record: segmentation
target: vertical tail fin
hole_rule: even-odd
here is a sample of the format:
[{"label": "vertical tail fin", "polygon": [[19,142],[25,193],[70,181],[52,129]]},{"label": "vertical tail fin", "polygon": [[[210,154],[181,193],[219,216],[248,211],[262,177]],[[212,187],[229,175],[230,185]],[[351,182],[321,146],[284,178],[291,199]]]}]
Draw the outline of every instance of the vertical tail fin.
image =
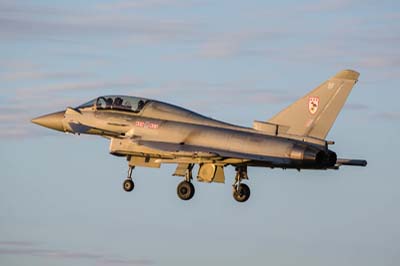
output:
[{"label": "vertical tail fin", "polygon": [[289,127],[286,133],[296,135],[313,137],[321,139],[325,139],[328,133],[336,119],[354,85],[357,81],[359,76],[358,72],[351,70],[343,70],[323,83],[312,91],[304,96],[270,119],[268,122]]}]

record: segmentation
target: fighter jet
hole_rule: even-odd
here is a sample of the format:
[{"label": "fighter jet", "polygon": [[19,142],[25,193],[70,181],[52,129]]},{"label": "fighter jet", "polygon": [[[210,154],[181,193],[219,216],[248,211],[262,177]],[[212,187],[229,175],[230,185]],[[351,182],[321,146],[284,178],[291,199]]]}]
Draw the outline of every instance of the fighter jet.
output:
[{"label": "fighter jet", "polygon": [[267,121],[255,121],[252,128],[235,125],[213,119],[175,105],[155,100],[139,97],[116,95],[101,96],[77,107],[68,107],[62,111],[34,118],[31,122],[45,127],[67,133],[99,135],[110,140],[109,150],[112,155],[124,157],[128,160],[128,175],[123,184],[123,189],[129,193],[135,188],[131,173],[136,166],[158,168],[163,164],[177,164],[174,176],[181,176],[183,180],[177,187],[177,193],[180,199],[189,201],[194,195],[195,191],[192,172],[194,166],[198,164],[197,180],[201,182],[225,183],[224,167],[234,166],[236,171],[233,186],[233,198],[239,202],[244,202],[250,198],[250,188],[242,181],[248,179],[247,167],[260,167],[290,169],[313,169],[318,170],[339,169],[342,165],[359,166],[367,166],[367,161],[358,159],[346,159],[338,158],[335,152],[329,148],[335,142],[325,139],[359,76],[358,72],[344,69]]}]

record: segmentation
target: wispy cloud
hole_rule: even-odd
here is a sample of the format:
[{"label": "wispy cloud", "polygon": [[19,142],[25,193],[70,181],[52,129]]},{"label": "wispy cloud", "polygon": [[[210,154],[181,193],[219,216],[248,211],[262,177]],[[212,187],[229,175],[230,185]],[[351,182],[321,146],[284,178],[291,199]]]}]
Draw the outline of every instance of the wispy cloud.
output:
[{"label": "wispy cloud", "polygon": [[15,246],[19,247],[23,247],[32,246],[38,243],[27,241],[14,241],[10,240],[12,241],[0,241],[0,247],[2,246],[11,247]]},{"label": "wispy cloud", "polygon": [[65,79],[76,79],[85,78],[93,76],[94,75],[87,72],[50,72],[35,70],[25,70],[27,71],[21,70],[23,71],[18,71],[8,72],[0,74],[0,81],[14,81],[29,80],[46,79],[44,80],[53,79],[58,79],[56,80]]},{"label": "wispy cloud", "polygon": [[[286,36],[285,29],[273,30],[236,30],[236,31],[229,33],[211,33],[206,37],[208,38],[204,43],[200,45],[198,55],[205,58],[227,58],[245,55],[258,55],[253,51],[259,51],[260,48],[256,44],[280,40]],[[260,49],[265,52],[265,48]]]},{"label": "wispy cloud", "polygon": [[[158,99],[164,97],[165,100],[203,114],[215,116],[221,115],[221,109],[227,110],[232,109],[236,110],[239,108],[248,108],[251,104],[258,105],[285,104],[295,99],[292,95],[288,95],[286,89],[271,89],[254,81],[240,80],[232,80],[228,82],[214,82],[194,80],[181,80],[177,81],[172,81],[160,85],[160,91],[165,91],[165,93],[161,93],[157,95]],[[205,95],[212,95],[212,97],[205,97]]]},{"label": "wispy cloud", "polygon": [[93,261],[101,265],[154,265],[154,260],[142,258],[140,259],[123,258],[119,256],[114,256],[101,253],[92,252],[72,251],[65,250],[61,249],[54,249],[44,248],[40,245],[36,243],[27,241],[0,241],[0,255],[16,255],[35,256],[40,257],[53,258],[58,260],[85,261]]},{"label": "wispy cloud", "polygon": [[34,69],[38,67],[38,64],[35,63],[30,60],[22,59],[15,59],[11,60],[1,60],[0,63],[0,69],[5,72],[22,71],[24,70],[25,71]]},{"label": "wispy cloud", "polygon": [[17,94],[19,94],[26,97],[30,93],[37,95],[39,93],[47,93],[69,91],[67,92],[73,93],[73,91],[78,91],[80,92],[89,90],[95,93],[99,91],[110,90],[129,89],[133,89],[141,86],[144,84],[141,80],[133,78],[122,78],[119,80],[88,80],[72,82],[59,82],[56,84],[52,84],[44,86],[29,87],[21,88],[17,90]]},{"label": "wispy cloud", "polygon": [[126,38],[130,38],[134,36],[136,39],[151,40],[173,40],[179,38],[185,38],[192,33],[194,29],[194,25],[185,21],[174,18],[162,18],[152,19],[137,15],[133,16],[122,11],[118,5],[113,8],[104,9],[93,6],[90,8],[80,10],[76,10],[65,8],[64,9],[58,8],[54,15],[50,15],[45,6],[31,6],[25,3],[18,2],[14,4],[8,3],[6,8],[0,14],[0,30],[1,34],[0,39],[7,41],[14,39],[26,39],[35,40],[59,38],[67,39],[73,37],[79,36],[82,38],[106,36],[108,40],[112,41],[116,39],[119,43],[119,38],[111,38],[111,36],[120,36]]},{"label": "wispy cloud", "polygon": [[317,13],[326,12],[330,12],[339,11],[353,7],[357,4],[363,3],[361,2],[363,1],[353,0],[324,0],[326,1],[322,1],[314,2],[310,4],[303,5],[300,9],[300,11],[307,12],[313,12]]},{"label": "wispy cloud", "polygon": [[392,111],[394,112],[381,112],[374,115],[374,117],[390,121],[399,121],[400,119],[400,112]]},{"label": "wispy cloud", "polygon": [[117,9],[121,10],[134,9],[143,9],[154,8],[177,7],[184,7],[201,4],[200,3],[200,2],[185,0],[144,0],[128,1],[124,0],[126,1],[117,1],[110,3],[105,3],[98,5],[98,8],[102,9],[113,10]]},{"label": "wispy cloud", "polygon": [[400,66],[400,55],[393,54],[391,55],[380,54],[382,55],[369,55],[359,60],[359,65],[366,68],[371,68],[375,69],[382,68],[399,68]]},{"label": "wispy cloud", "polygon": [[370,108],[369,106],[365,104],[355,103],[346,103],[344,107],[345,109],[358,111],[359,110],[366,110]]},{"label": "wispy cloud", "polygon": [[69,105],[68,99],[59,98],[51,99],[47,97],[43,97],[42,99],[34,100],[30,101],[26,99],[22,99],[14,98],[8,102],[0,106],[0,138],[18,138],[34,137],[48,133],[30,123],[31,119],[40,114],[49,113],[52,111],[60,110]]}]

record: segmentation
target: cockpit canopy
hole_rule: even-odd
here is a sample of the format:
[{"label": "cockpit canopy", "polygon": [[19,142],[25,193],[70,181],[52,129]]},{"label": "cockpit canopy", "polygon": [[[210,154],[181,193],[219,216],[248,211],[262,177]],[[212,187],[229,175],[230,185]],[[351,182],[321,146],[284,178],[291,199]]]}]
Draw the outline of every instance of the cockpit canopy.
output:
[{"label": "cockpit canopy", "polygon": [[78,106],[78,108],[96,107],[97,110],[116,110],[133,112],[137,113],[140,112],[145,105],[148,101],[147,99],[130,96],[122,96],[118,95],[112,96],[101,96],[82,105]]}]

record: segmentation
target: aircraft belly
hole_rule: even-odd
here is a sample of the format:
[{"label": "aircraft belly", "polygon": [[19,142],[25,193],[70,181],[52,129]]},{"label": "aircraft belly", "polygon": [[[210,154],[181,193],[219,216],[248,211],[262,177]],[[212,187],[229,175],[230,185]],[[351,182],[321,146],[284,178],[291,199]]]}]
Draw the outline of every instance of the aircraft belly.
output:
[{"label": "aircraft belly", "polygon": [[[235,154],[247,154],[255,156],[275,158],[273,163],[283,164],[287,164],[290,151],[293,145],[293,142],[266,135],[252,133],[229,129],[182,123],[171,121],[163,121],[138,117],[130,121],[131,126],[127,131],[124,138],[112,139],[110,146],[110,152],[114,154],[138,154],[155,156],[161,158],[184,158],[192,159],[208,161],[212,158],[215,160],[234,159],[238,159],[243,162],[256,159],[235,157]],[[231,152],[232,156],[223,158],[212,150]],[[201,151],[195,151],[182,149],[185,145],[190,146],[201,147]],[[155,143],[164,143],[162,148],[157,146],[141,145],[140,142]]]}]

